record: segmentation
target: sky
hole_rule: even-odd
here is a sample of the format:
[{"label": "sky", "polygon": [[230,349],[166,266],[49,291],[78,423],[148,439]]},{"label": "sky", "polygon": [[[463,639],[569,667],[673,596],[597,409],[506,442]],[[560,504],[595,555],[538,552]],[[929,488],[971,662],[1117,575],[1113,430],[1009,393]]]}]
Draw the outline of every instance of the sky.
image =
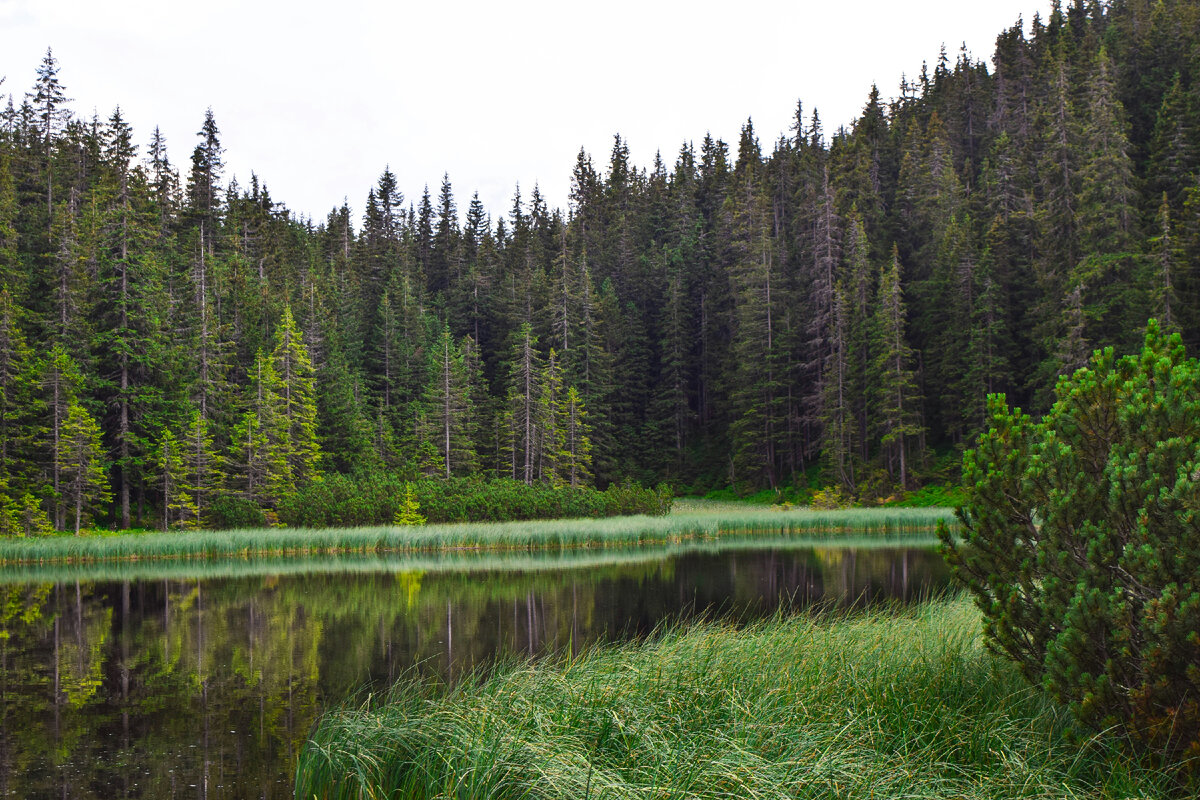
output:
[{"label": "sky", "polygon": [[819,110],[827,134],[857,117],[874,82],[885,99],[897,95],[902,73],[915,78],[926,60],[932,68],[944,43],[952,61],[964,43],[974,58],[991,60],[996,36],[1019,19],[1048,14],[1049,0],[772,1],[614,0],[598,3],[547,0],[410,2],[278,0],[0,0],[0,96],[11,92],[19,104],[49,46],[76,116],[107,118],[118,104],[144,154],[155,124],[163,130],[172,162],[185,173],[206,108],[212,108],[225,150],[226,174],[247,187],[252,169],[291,211],[319,222],[346,199],[358,221],[368,192],[386,166],[395,173],[407,202],[417,203],[425,185],[436,199],[444,173],[449,175],[461,216],[475,191],[494,217],[508,213],[517,184],[526,200],[535,183],[551,207],[566,208],[572,167],[582,146],[603,171],[618,132],[629,146],[634,164],[649,166],[659,150],[669,168],[685,140],[698,144],[707,132],[735,147],[741,127],[750,117],[765,150],[790,129],[797,101]]}]

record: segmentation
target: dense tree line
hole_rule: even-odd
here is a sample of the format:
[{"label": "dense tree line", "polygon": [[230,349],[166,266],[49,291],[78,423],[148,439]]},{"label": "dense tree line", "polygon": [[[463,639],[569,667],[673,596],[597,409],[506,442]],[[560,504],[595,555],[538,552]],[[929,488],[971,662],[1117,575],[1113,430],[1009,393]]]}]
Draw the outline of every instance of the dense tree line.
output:
[{"label": "dense tree line", "polygon": [[573,168],[569,209],[550,209],[536,187],[495,217],[473,196],[462,215],[449,179],[414,201],[403,197],[389,168],[368,191],[361,217],[344,204],[319,223],[297,218],[254,176],[247,187],[224,178],[219,126],[209,111],[188,162],[177,168],[158,130],[143,149],[118,108],[106,119],[74,117],[53,55],[48,51],[29,93],[11,96],[0,122],[0,525],[7,531],[74,527],[97,515],[116,524],[197,524],[217,497],[237,496],[270,510],[291,488],[330,472],[377,471],[448,477],[482,474],[562,484],[665,479],[700,490],[725,485],[775,488],[815,474],[859,497],[909,488],[928,471],[932,455],[969,444],[985,420],[987,394],[1001,390],[1028,408],[1045,408],[1056,376],[1083,364],[1097,344],[1132,348],[1151,314],[1194,346],[1200,336],[1200,4],[1194,0],[1078,0],[999,35],[992,65],[944,52],[888,102],[874,89],[856,121],[827,135],[816,112],[797,106],[793,129],[765,148],[748,120],[734,149],[709,136],[641,169],[619,135],[604,165],[582,150]]}]

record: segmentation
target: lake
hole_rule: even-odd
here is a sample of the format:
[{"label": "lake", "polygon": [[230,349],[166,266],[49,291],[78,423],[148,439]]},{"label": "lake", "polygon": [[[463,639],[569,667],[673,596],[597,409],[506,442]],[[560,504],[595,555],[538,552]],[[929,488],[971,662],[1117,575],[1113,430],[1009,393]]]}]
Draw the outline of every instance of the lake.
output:
[{"label": "lake", "polygon": [[592,643],[646,635],[662,624],[699,615],[743,621],[818,604],[848,606],[920,600],[945,588],[949,573],[934,548],[858,547],[799,547],[764,540],[751,545],[570,553],[337,558],[0,570],[0,798],[290,798],[295,757],[322,711],[358,694],[418,676],[452,682],[498,658],[574,652]]}]

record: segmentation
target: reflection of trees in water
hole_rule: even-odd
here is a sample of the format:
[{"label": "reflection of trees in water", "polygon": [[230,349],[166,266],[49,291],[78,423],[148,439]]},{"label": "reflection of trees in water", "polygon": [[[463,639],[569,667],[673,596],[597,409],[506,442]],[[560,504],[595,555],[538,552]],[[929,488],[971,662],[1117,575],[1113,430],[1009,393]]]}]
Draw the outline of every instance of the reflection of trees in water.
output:
[{"label": "reflection of trees in water", "polygon": [[703,614],[750,618],[772,613],[781,603],[797,609],[818,601],[919,597],[944,584],[945,571],[935,552],[830,549],[689,555],[663,561],[541,573],[473,572],[359,574],[0,587],[0,794],[27,797],[289,797],[293,759],[323,706],[368,683],[378,688],[414,672],[452,681],[504,654],[577,653],[586,643],[643,635],[667,621]]}]

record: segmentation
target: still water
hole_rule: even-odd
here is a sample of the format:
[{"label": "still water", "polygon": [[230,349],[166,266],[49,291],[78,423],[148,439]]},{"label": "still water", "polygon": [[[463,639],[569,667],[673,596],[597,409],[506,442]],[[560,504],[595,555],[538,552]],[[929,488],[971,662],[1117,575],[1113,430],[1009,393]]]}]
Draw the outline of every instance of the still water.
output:
[{"label": "still water", "polygon": [[948,581],[944,564],[933,549],[775,548],[644,553],[538,562],[494,558],[448,564],[378,560],[338,565],[295,561],[256,575],[254,568],[206,569],[193,577],[184,570],[68,576],[1,576],[0,597],[0,798],[290,798],[294,760],[322,710],[358,691],[376,690],[416,672],[452,681],[502,655],[575,651],[591,642],[645,635],[661,623],[701,614],[745,620],[820,602],[842,605],[914,600],[939,591]]}]

